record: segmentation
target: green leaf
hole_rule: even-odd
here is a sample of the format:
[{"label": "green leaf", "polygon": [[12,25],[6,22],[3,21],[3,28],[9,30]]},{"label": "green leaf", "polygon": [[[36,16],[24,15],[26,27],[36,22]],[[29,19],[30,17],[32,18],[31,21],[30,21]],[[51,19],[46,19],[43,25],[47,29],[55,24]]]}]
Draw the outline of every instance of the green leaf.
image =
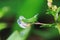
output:
[{"label": "green leaf", "polygon": [[4,13],[0,11],[0,18],[2,18],[3,17],[5,13]]},{"label": "green leaf", "polygon": [[18,30],[14,31],[12,35],[10,35],[10,37],[6,40],[26,40],[27,37],[30,31],[31,27],[27,27],[29,28],[24,29],[19,32]]},{"label": "green leaf", "polygon": [[6,28],[7,26],[7,24],[5,23],[0,23],[0,30],[2,30]]},{"label": "green leaf", "polygon": [[57,23],[57,25],[55,26],[58,30],[60,35],[60,23]]},{"label": "green leaf", "polygon": [[0,18],[2,18],[6,13],[7,11],[8,13],[9,9],[8,7],[3,7],[1,11],[0,9]]},{"label": "green leaf", "polygon": [[59,14],[57,21],[57,23],[60,23],[60,16]]},{"label": "green leaf", "polygon": [[18,31],[14,31],[13,34],[6,40],[21,40],[20,36]]}]

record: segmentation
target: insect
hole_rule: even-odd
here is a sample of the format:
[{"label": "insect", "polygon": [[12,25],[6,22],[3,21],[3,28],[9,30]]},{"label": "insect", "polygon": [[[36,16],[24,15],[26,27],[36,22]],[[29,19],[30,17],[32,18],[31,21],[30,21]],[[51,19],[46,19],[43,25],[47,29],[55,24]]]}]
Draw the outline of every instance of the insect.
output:
[{"label": "insect", "polygon": [[[28,22],[27,23],[27,19],[29,21],[30,19],[29,20],[24,17],[22,16],[21,15],[17,21],[18,25],[22,28],[32,27],[30,26],[34,24],[39,25],[46,25],[46,24],[38,22]],[[33,17],[32,21],[34,19]],[[24,21],[25,19],[26,21]],[[47,23],[47,25],[48,25],[48,24]]]}]

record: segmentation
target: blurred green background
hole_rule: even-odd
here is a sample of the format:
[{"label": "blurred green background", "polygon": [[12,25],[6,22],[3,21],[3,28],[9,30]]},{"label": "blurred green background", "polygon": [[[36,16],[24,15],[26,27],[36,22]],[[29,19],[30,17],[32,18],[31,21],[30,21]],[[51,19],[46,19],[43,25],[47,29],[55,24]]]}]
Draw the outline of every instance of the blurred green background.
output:
[{"label": "blurred green background", "polygon": [[[39,30],[36,30],[35,28],[31,28],[31,27],[26,29],[23,29],[19,27],[19,25],[18,25],[17,20],[19,18],[19,16],[23,16],[28,19],[29,18],[33,17],[34,15],[39,14],[42,15],[45,14],[45,12],[47,10],[48,7],[47,7],[47,0],[0,0],[0,31],[1,33],[0,34],[1,38],[0,38],[1,40],[6,40],[7,39],[7,40],[26,40],[31,34],[34,34],[34,35],[39,35],[39,38],[41,38],[42,37],[42,39],[45,39],[45,36],[46,38],[51,38],[51,37],[58,36],[59,35],[57,29],[55,28],[54,30],[53,27],[49,31],[42,31],[40,29]],[[53,4],[57,5],[57,6],[60,6],[59,2],[60,3],[60,1],[59,0],[53,0]],[[50,35],[49,34],[52,34],[53,36]],[[34,30],[32,31],[32,30]],[[42,36],[40,37],[40,36]],[[43,16],[44,17],[44,16]],[[54,33],[55,33],[55,34]],[[54,35],[53,34],[54,34]],[[47,35],[47,36],[46,35]],[[49,35],[49,36],[48,35]],[[40,39],[39,40],[40,40]]]}]

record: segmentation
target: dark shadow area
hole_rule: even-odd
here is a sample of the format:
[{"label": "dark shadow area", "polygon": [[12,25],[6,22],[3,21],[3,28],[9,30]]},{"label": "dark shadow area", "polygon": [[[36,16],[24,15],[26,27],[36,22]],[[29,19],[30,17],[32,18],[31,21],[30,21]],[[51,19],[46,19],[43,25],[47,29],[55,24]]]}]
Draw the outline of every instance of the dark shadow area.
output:
[{"label": "dark shadow area", "polygon": [[39,14],[37,18],[38,18],[37,21],[41,23],[47,23],[45,24],[49,23],[50,23],[50,24],[55,22],[54,17],[52,15],[48,14]]},{"label": "dark shadow area", "polygon": [[11,33],[12,26],[16,18],[15,17],[17,16],[13,15],[14,16],[10,15],[12,17],[7,16],[9,17],[4,17],[0,19],[0,22],[3,23],[7,23],[7,28],[4,29],[0,31],[1,40],[6,40],[8,38]]},{"label": "dark shadow area", "polygon": [[43,38],[39,36],[32,33],[31,33],[27,40],[43,40]]}]

